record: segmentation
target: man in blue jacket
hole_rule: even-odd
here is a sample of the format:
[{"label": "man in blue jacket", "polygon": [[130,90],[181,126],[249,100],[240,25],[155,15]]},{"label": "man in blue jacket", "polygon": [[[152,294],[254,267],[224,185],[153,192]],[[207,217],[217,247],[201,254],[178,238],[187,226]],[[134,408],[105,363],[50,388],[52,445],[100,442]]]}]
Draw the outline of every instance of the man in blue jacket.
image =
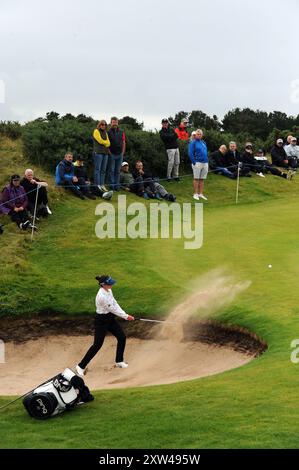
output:
[{"label": "man in blue jacket", "polygon": [[208,171],[208,153],[206,143],[202,140],[203,136],[203,133],[201,129],[197,129],[194,134],[194,139],[189,143],[188,152],[190,160],[191,160],[193,173],[194,177],[193,182],[194,193],[193,198],[196,200],[202,199],[207,201],[207,197],[203,193],[204,185],[204,181],[207,177]]},{"label": "man in blue jacket", "polygon": [[75,195],[81,199],[86,199],[81,191],[78,180],[74,173],[73,155],[71,152],[67,152],[63,160],[57,165],[55,175],[56,185],[60,186],[64,186],[66,189],[70,189]]}]

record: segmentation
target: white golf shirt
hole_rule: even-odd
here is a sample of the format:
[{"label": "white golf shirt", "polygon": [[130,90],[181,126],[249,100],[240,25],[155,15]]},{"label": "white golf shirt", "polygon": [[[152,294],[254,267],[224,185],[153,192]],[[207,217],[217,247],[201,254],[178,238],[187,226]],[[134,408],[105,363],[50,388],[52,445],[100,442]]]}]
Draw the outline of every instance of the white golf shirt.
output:
[{"label": "white golf shirt", "polygon": [[96,298],[95,305],[96,303],[96,310],[97,314],[106,314],[110,312],[122,318],[127,319],[129,315],[125,313],[125,312],[119,305],[115,299],[113,295],[112,290],[107,291],[103,288],[101,287],[98,292]]}]

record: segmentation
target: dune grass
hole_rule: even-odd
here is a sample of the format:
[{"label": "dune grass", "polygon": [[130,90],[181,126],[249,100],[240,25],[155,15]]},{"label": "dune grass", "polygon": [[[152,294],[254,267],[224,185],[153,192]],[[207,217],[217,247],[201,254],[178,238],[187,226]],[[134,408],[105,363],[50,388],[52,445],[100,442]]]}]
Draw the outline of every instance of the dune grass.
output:
[{"label": "dune grass", "polygon": [[[230,306],[214,313],[214,318],[222,322],[248,328],[267,341],[269,348],[263,356],[240,368],[214,376],[172,385],[95,392],[96,400],[92,403],[47,422],[34,421],[25,413],[20,402],[6,409],[0,416],[3,433],[0,444],[2,448],[281,448],[298,447],[297,424],[299,418],[298,401],[298,367],[290,362],[290,342],[299,335],[298,279],[299,229],[298,196],[299,179],[291,182],[268,175],[266,179],[255,177],[241,179],[240,203],[235,206],[235,182],[212,174],[205,185],[209,201],[204,206],[204,244],[200,250],[183,250],[183,240],[98,239],[95,235],[95,208],[98,201],[81,201],[52,190],[54,215],[43,223],[33,244],[10,223],[0,240],[2,251],[0,290],[1,294],[1,314],[18,315],[33,314],[44,311],[69,315],[80,314],[93,315],[96,286],[93,275],[103,272],[111,273],[118,281],[114,291],[122,306],[129,312],[160,318],[166,315],[174,304],[189,292],[190,281],[214,269],[221,269],[239,281],[251,280],[251,284]],[[191,178],[186,176],[182,183],[166,185],[178,196],[179,203],[191,201]],[[15,152],[15,161],[22,165],[20,143],[10,144]],[[1,166],[9,153],[2,147],[0,154]],[[10,401],[3,396],[0,405]],[[128,201],[133,202],[135,198],[129,194]]]}]

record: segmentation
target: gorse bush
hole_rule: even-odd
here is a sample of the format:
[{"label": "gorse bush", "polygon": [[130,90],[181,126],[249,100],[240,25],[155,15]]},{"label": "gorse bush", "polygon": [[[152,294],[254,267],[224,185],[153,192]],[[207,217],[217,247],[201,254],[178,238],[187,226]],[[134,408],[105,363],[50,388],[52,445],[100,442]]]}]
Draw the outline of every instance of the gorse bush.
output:
[{"label": "gorse bush", "polygon": [[0,135],[3,136],[7,137],[13,140],[15,140],[21,137],[22,135],[22,128],[21,124],[15,121],[1,121],[0,124]]},{"label": "gorse bush", "polygon": [[[13,139],[22,136],[25,157],[34,163],[41,165],[54,172],[56,165],[64,156],[67,151],[73,152],[75,159],[77,154],[82,154],[86,160],[91,172],[93,165],[93,148],[92,133],[98,123],[91,117],[80,114],[76,117],[69,113],[61,117],[55,111],[48,112],[45,118],[39,118],[22,126],[16,122],[0,122],[0,133]],[[200,111],[192,111],[192,113],[181,111],[174,118],[170,118],[171,124],[176,125],[182,117],[189,117],[189,133],[197,127],[202,127],[209,152],[216,150],[222,144],[228,145],[231,140],[235,141],[242,153],[246,141],[251,141],[255,149],[263,148],[269,151],[277,138],[281,137],[285,138],[288,134],[299,135],[299,127],[293,124],[299,120],[278,112],[268,113],[247,109],[241,110],[237,108],[225,114],[222,125],[216,116],[210,117]],[[127,140],[127,148],[125,158],[132,166],[140,158],[151,170],[154,175],[165,177],[167,162],[165,149],[157,131],[153,132],[143,130],[143,123],[139,123],[136,119],[129,116],[126,116],[120,120],[120,127],[125,131]],[[187,142],[179,142],[181,158],[181,171],[190,171],[190,162],[188,157]],[[293,125],[282,130],[272,126],[276,123]]]}]

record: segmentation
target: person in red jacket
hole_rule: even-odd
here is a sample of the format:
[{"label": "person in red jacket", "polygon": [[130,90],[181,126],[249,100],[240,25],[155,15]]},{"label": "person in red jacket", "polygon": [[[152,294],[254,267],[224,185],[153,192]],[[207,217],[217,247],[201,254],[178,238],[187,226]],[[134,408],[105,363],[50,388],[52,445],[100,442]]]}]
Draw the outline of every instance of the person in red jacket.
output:
[{"label": "person in red jacket", "polygon": [[176,134],[178,135],[178,139],[183,141],[187,141],[189,139],[189,135],[187,129],[187,122],[189,122],[185,119],[183,119],[180,124],[175,130]]}]

